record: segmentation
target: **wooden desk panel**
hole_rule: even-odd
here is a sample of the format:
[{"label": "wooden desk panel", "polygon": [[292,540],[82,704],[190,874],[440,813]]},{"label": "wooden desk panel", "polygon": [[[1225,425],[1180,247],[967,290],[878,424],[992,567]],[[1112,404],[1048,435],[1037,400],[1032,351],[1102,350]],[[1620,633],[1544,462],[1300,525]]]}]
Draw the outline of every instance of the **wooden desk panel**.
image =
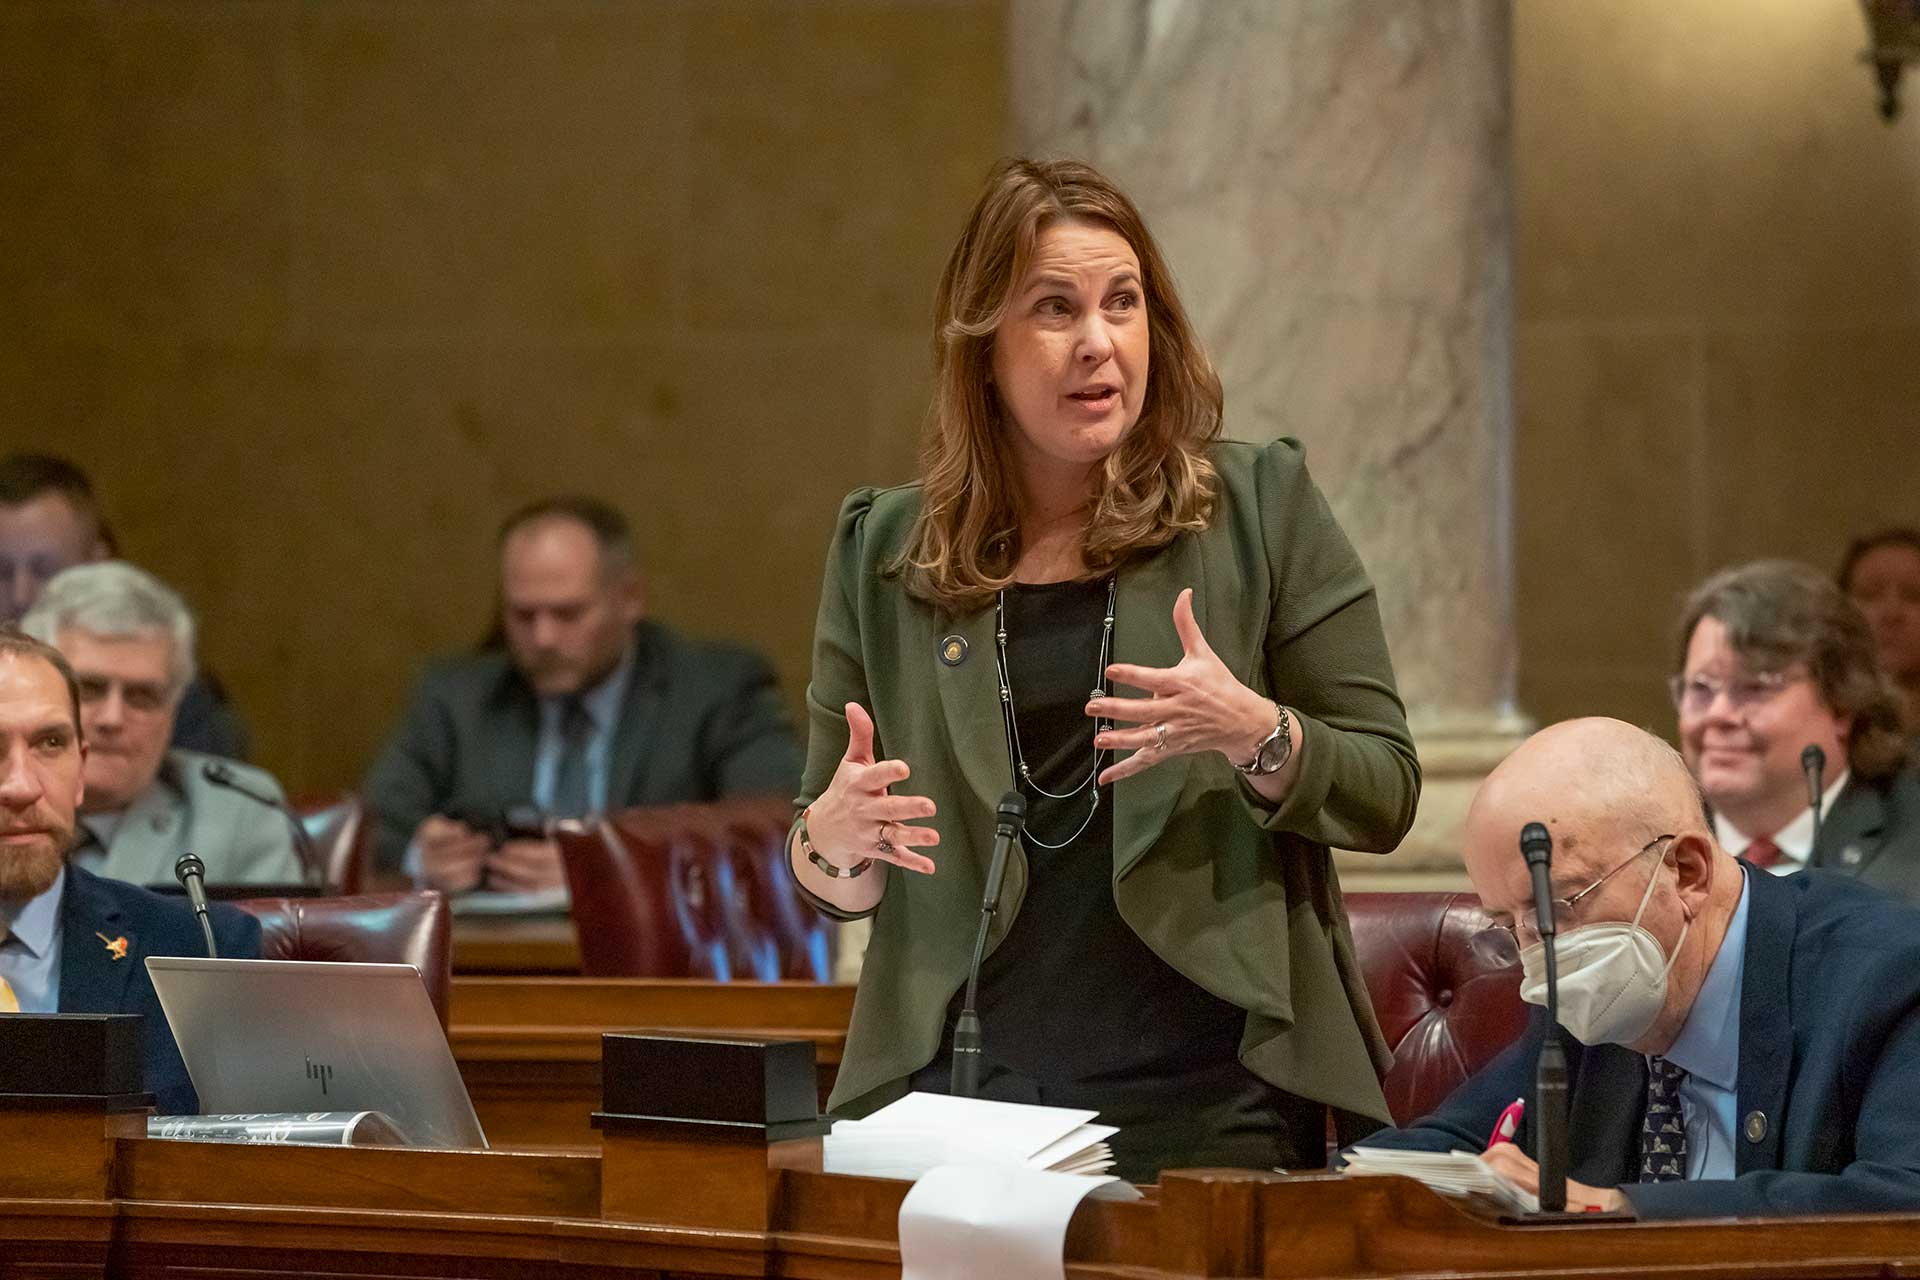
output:
[{"label": "wooden desk panel", "polygon": [[495,977],[455,977],[450,1000],[449,1040],[489,1141],[496,1146],[524,1148],[599,1144],[588,1120],[601,1097],[600,1040],[604,1031],[641,1029],[803,1039],[815,1042],[823,1102],[841,1060],[854,989],[850,986],[803,983],[726,983],[681,979],[610,979]]},{"label": "wooden desk panel", "polygon": [[[682,1278],[778,1276],[810,1280],[874,1280],[899,1274],[896,1217],[908,1184],[779,1167],[768,1175],[769,1230],[692,1227],[675,1188],[699,1183],[700,1143],[667,1149],[660,1160],[689,1162],[685,1182],[662,1181],[659,1201],[632,1222],[603,1218],[588,1193],[600,1157],[349,1149],[303,1150],[138,1139],[117,1142],[113,1200],[0,1200],[0,1275],[162,1279],[329,1274],[404,1277],[548,1277],[552,1280],[606,1280],[614,1274]],[[1503,1225],[1478,1218],[1404,1179],[1281,1178],[1252,1172],[1176,1173],[1139,1204],[1085,1204],[1067,1233],[1068,1274],[1078,1280],[1156,1280],[1190,1276],[1327,1277],[1457,1277],[1461,1280],[1625,1276],[1702,1280],[1802,1280],[1913,1275],[1920,1266],[1920,1215],[1642,1224],[1622,1221]],[[24,1164],[41,1153],[9,1152]]]},{"label": "wooden desk panel", "polygon": [[579,947],[572,919],[564,915],[544,916],[455,916],[452,927],[452,970],[456,974],[574,976],[580,973]]}]

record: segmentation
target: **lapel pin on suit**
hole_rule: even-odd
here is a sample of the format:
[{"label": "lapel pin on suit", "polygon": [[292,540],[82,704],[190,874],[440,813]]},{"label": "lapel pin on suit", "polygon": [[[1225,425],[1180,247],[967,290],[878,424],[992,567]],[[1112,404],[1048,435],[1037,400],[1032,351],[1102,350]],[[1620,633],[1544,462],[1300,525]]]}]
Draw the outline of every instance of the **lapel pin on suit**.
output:
[{"label": "lapel pin on suit", "polygon": [[128,950],[128,939],[123,935],[110,939],[103,933],[96,931],[96,937],[100,938],[113,961],[120,961],[126,958]]},{"label": "lapel pin on suit", "polygon": [[940,657],[942,662],[949,667],[957,667],[966,660],[969,646],[965,638],[957,634],[952,634],[943,638],[940,644]]}]

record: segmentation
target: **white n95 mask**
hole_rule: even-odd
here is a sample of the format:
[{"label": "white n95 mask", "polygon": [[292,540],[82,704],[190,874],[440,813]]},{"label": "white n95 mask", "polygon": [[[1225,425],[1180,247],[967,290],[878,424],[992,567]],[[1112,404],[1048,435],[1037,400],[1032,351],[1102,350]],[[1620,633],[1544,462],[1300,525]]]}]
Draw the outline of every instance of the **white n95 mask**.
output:
[{"label": "white n95 mask", "polygon": [[[1660,941],[1640,924],[1663,863],[1657,863],[1632,922],[1609,921],[1576,927],[1557,937],[1559,1023],[1584,1045],[1631,1044],[1646,1033],[1660,1013],[1666,998],[1669,972],[1691,925],[1687,920],[1671,957],[1663,956]],[[1525,1002],[1544,1006],[1547,1002],[1544,940],[1522,949],[1523,981],[1520,994]]]}]

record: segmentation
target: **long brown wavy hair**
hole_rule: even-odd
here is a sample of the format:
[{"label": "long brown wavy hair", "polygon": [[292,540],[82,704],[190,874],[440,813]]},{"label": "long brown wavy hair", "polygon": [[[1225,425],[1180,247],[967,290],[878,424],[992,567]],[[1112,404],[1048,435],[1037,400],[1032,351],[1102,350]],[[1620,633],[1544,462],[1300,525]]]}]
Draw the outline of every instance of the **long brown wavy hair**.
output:
[{"label": "long brown wavy hair", "polygon": [[1059,221],[1102,223],[1122,237],[1140,260],[1149,329],[1149,377],[1140,417],[1102,464],[1083,536],[1083,556],[1092,572],[1103,575],[1132,555],[1164,546],[1184,531],[1204,529],[1212,515],[1216,475],[1205,451],[1221,435],[1223,395],[1219,377],[1191,328],[1164,258],[1134,204],[1107,177],[1082,162],[1009,159],[996,164],[948,261],[935,299],[935,386],[926,422],[921,465],[923,503],[907,547],[891,568],[906,575],[909,593],[952,613],[970,612],[1010,582],[1022,547],[1004,411],[990,382],[994,336],[1043,230]]}]

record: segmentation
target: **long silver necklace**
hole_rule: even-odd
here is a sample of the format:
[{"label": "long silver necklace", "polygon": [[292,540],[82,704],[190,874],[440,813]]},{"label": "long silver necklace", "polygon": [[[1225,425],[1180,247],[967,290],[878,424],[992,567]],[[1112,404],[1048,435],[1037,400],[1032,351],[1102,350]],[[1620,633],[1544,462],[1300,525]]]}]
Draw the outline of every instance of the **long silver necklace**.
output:
[{"label": "long silver necklace", "polygon": [[[1006,592],[1003,588],[996,595],[996,664],[1005,730],[1017,785],[1049,799],[1068,800],[1092,787],[1092,798],[1086,817],[1072,835],[1058,843],[1049,843],[1034,836],[1029,827],[1024,837],[1027,842],[1044,849],[1057,850],[1072,844],[1090,825],[1100,806],[1100,791],[1097,781],[1109,751],[1095,747],[1092,766],[1086,776],[1069,791],[1057,794],[1047,790],[1034,781],[1021,747],[1007,657]],[[1117,574],[1108,578],[1106,603],[1093,698],[1105,697],[1107,692],[1106,670],[1109,662],[1117,593]],[[1112,727],[1109,721],[1095,719],[1094,730],[1096,735]]]}]

